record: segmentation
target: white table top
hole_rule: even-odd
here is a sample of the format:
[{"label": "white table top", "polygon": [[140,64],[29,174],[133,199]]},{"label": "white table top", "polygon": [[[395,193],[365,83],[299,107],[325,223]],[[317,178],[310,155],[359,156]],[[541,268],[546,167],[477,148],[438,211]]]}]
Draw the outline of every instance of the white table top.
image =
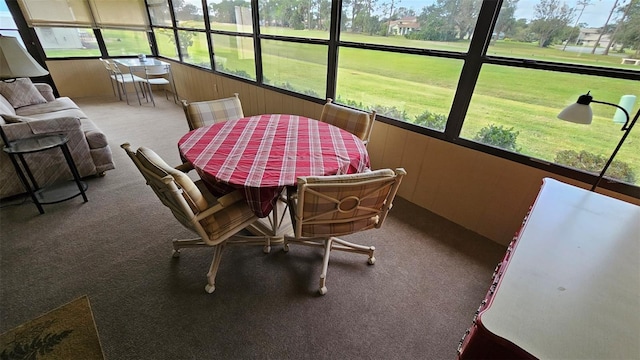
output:
[{"label": "white table top", "polygon": [[163,65],[170,66],[170,63],[166,62],[153,58],[147,57],[144,62],[137,58],[122,58],[112,59],[113,61],[130,68],[133,68],[149,66],[158,66]]},{"label": "white table top", "polygon": [[640,359],[640,207],[550,179],[546,179],[517,243],[491,304],[479,317],[483,325],[491,332],[510,341],[540,359]]}]

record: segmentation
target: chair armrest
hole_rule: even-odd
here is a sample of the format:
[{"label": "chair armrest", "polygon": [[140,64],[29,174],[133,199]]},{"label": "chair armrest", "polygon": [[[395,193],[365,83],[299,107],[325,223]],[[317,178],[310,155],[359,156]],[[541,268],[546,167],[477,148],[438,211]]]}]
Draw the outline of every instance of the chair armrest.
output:
[{"label": "chair armrest", "polygon": [[55,95],[54,95],[52,87],[48,84],[44,83],[33,83],[36,88],[40,93],[47,101],[47,102],[54,101],[55,99]]},{"label": "chair armrest", "polygon": [[186,173],[194,169],[193,165],[191,163],[185,162],[185,163],[175,166],[175,169],[180,171]]},{"label": "chair armrest", "polygon": [[244,200],[244,196],[243,196],[241,191],[240,190],[236,190],[217,199],[219,204],[220,204],[224,207],[227,207],[239,201]]},{"label": "chair armrest", "polygon": [[75,117],[62,117],[50,119],[6,124],[1,125],[9,141],[31,137],[38,134],[66,133],[69,132],[79,132],[84,137],[80,127],[81,123],[79,118]]}]

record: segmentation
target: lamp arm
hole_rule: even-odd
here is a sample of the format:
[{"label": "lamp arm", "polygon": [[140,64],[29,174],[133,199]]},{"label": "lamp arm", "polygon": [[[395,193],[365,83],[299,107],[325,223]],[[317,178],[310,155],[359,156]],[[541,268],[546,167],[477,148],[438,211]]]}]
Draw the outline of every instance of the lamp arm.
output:
[{"label": "lamp arm", "polygon": [[[627,115],[627,121],[621,130],[625,131],[618,144],[607,162],[601,172],[597,180],[592,187],[590,191],[594,191],[605,174],[608,168],[612,162],[617,153],[623,144],[626,138],[640,116],[640,110],[636,113],[632,121],[629,124],[629,116],[627,111],[623,109]],[[627,123],[630,125],[627,127]],[[613,105],[612,103],[608,105]],[[613,106],[620,107],[615,105]]]},{"label": "lamp arm", "polygon": [[629,124],[630,116],[630,115],[626,109],[616,104],[611,103],[607,102],[599,101],[595,100],[591,100],[591,102],[596,103],[608,105],[613,106],[623,111],[626,117],[626,121],[621,130],[623,131],[627,130],[627,125]]}]

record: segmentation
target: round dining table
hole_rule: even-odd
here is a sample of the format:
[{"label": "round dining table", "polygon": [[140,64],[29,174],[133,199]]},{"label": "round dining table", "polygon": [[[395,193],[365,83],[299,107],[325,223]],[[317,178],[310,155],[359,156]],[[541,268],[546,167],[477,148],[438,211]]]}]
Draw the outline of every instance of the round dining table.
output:
[{"label": "round dining table", "polygon": [[251,208],[258,217],[263,218],[269,216],[285,186],[295,186],[299,176],[319,176],[358,173],[369,169],[370,161],[367,149],[361,139],[346,131],[329,124],[302,116],[281,114],[266,114],[217,123],[190,131],[179,140],[178,145],[181,157],[191,163],[209,190],[216,194],[225,193],[235,189],[243,189],[246,200]]}]

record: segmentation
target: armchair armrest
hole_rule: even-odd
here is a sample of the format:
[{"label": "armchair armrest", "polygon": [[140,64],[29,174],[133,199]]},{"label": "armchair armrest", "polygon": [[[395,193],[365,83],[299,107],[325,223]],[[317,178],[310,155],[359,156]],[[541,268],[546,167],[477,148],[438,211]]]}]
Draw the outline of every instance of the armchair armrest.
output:
[{"label": "armchair armrest", "polygon": [[80,119],[76,117],[62,117],[43,120],[36,120],[13,123],[5,124],[1,125],[6,136],[9,141],[30,137],[37,134],[60,133],[80,133],[84,139],[84,135],[80,127]]},{"label": "armchair armrest", "polygon": [[40,93],[47,101],[47,102],[54,101],[55,99],[55,95],[54,95],[52,87],[48,84],[44,83],[33,83],[36,88]]},{"label": "armchair armrest", "polygon": [[185,163],[175,166],[175,169],[183,172],[186,173],[194,169],[194,168],[192,164],[188,162],[183,162]]}]

